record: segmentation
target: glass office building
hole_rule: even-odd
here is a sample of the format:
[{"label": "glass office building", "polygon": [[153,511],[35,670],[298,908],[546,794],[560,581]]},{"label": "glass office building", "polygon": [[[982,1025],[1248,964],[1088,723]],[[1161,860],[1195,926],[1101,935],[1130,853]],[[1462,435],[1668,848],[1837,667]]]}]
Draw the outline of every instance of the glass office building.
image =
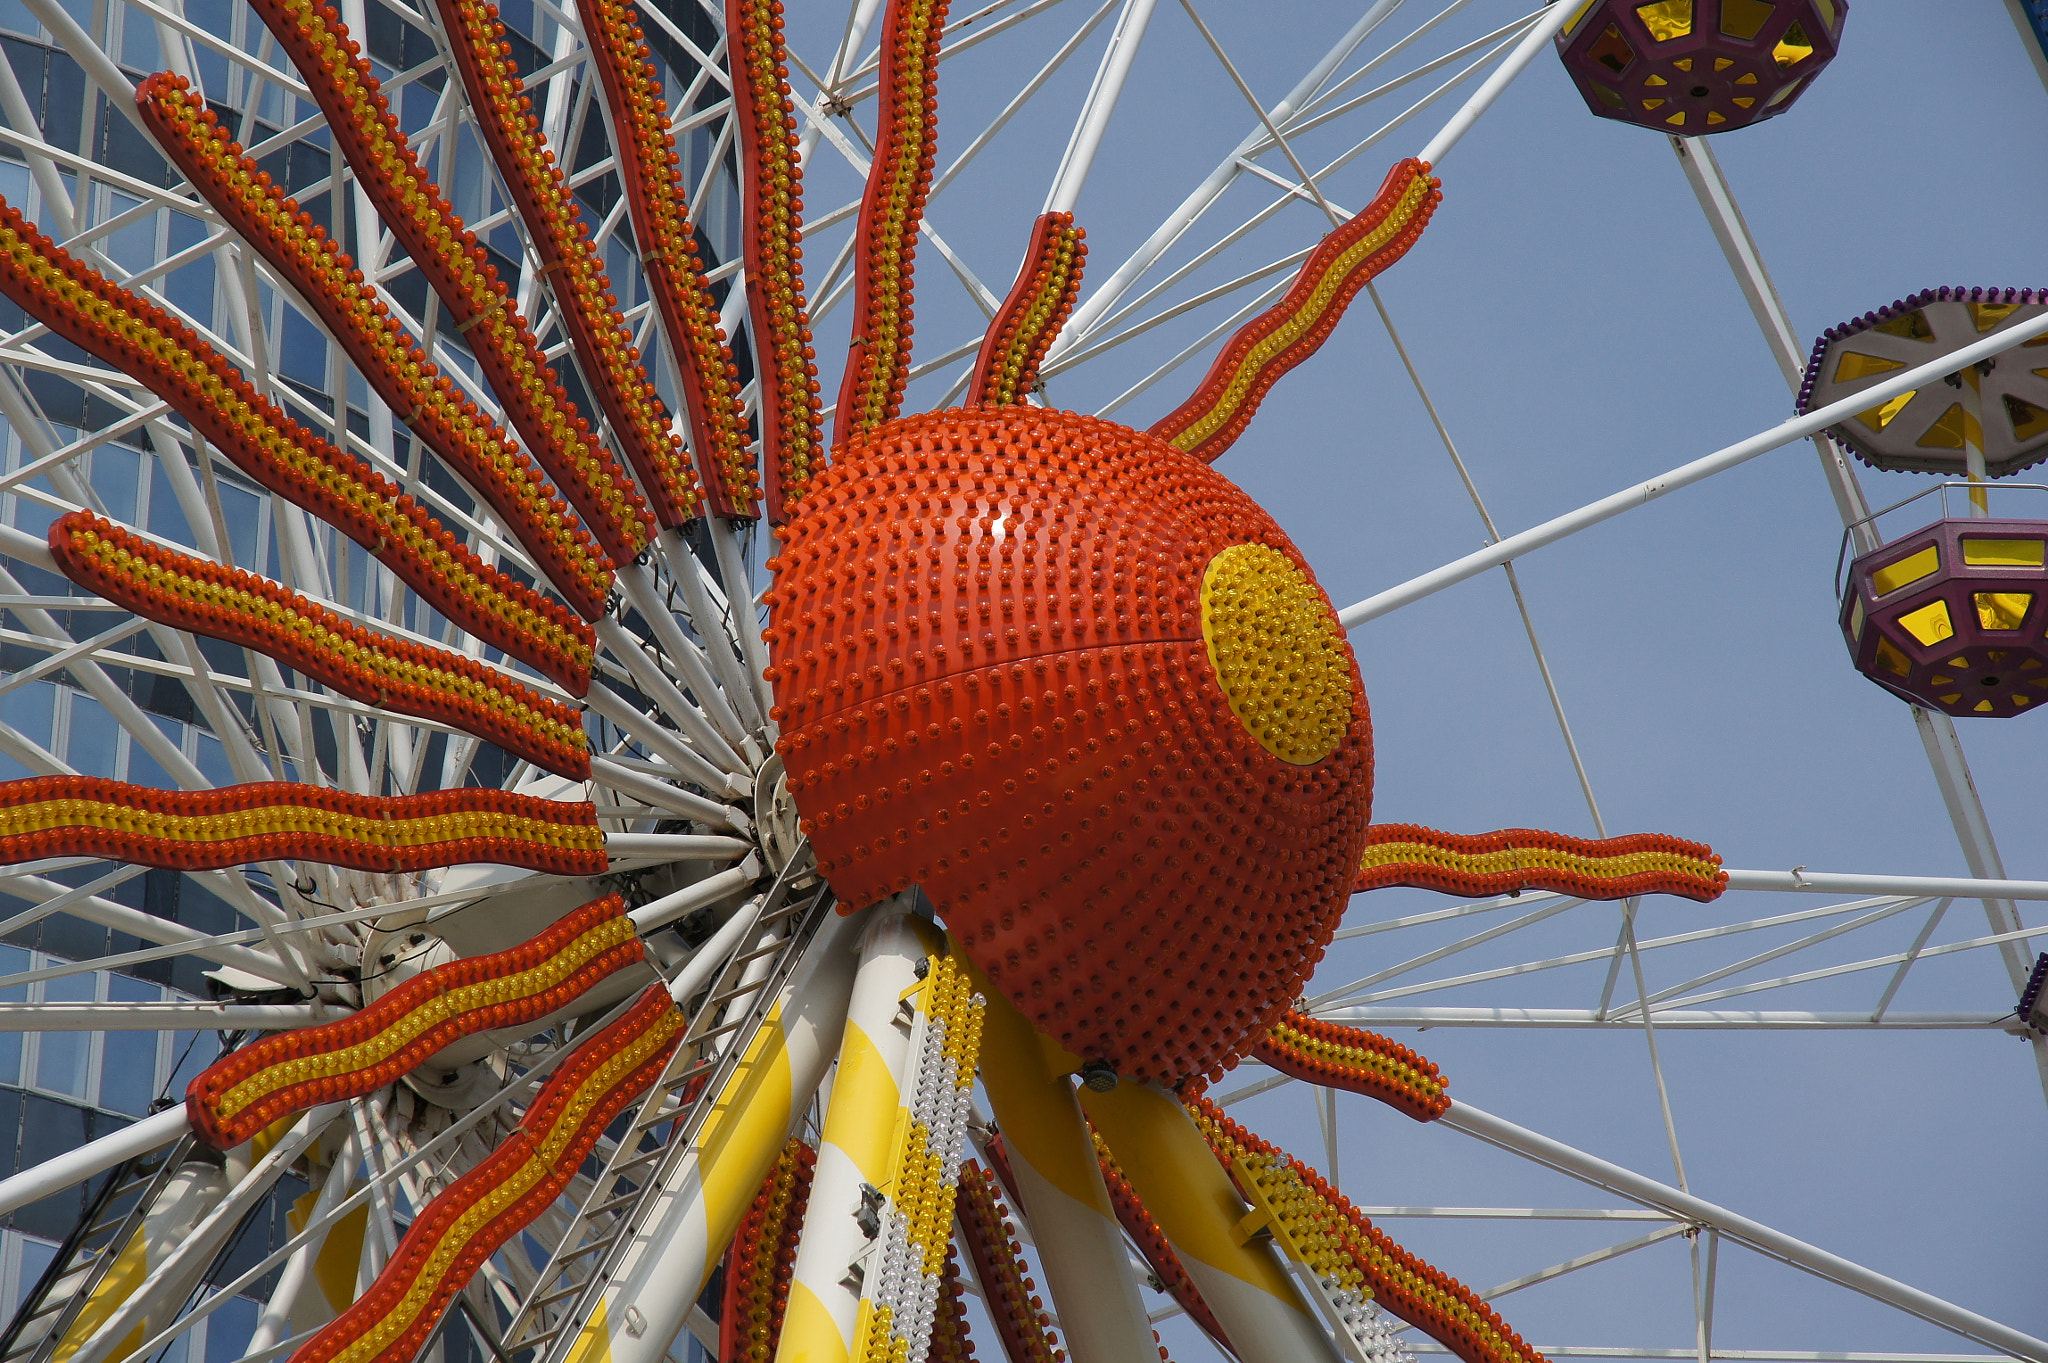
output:
[{"label": "glass office building", "polygon": [[[241,336],[232,309],[258,309],[279,349],[267,362],[311,412],[372,435],[368,392],[320,328],[259,277],[223,280],[224,257],[207,249],[212,225],[117,186],[172,186],[178,178],[152,144],[100,94],[18,0],[0,0],[0,47],[45,140],[117,173],[74,207],[79,228],[105,227],[89,246],[199,323]],[[141,622],[125,614],[63,605],[80,591],[63,578],[8,560],[0,593],[18,602],[0,613],[0,780],[72,772],[167,788],[178,784],[107,710],[130,702],[215,785],[236,780],[219,738]],[[20,877],[0,882],[0,981],[111,955],[140,957],[112,969],[0,985],[0,1002],[137,1003],[218,995],[202,961],[168,952],[149,960],[152,942],[45,904],[71,889],[211,935],[249,927],[208,877],[82,861],[35,870],[45,887],[25,896]],[[0,523],[40,538],[63,506],[83,504],[170,542],[196,544],[187,512],[142,423],[96,394],[91,369],[126,384],[85,353],[45,335],[39,345],[72,361],[72,370],[29,369],[14,402],[38,418],[27,432],[0,418]],[[205,1033],[0,1031],[0,1177],[95,1138],[182,1097],[186,1082],[238,1038]],[[221,53],[190,47],[215,108],[270,174],[293,192],[325,182],[333,165],[322,133],[262,155],[264,141],[314,113],[273,87],[253,110],[236,98],[248,81]],[[0,1219],[0,1321],[10,1319],[76,1228],[97,1181]],[[403,74],[432,56],[426,36],[370,5],[365,48],[409,133],[434,117],[441,76],[407,82]],[[221,463],[193,473],[216,482],[225,523],[215,528],[236,565],[279,578],[281,549],[269,494]],[[500,220],[483,232],[502,277],[517,279],[518,242],[481,154],[453,157],[442,187],[468,221]],[[737,258],[739,200],[729,173],[703,177],[715,149],[701,133],[683,141],[687,181],[710,186],[697,207],[702,248],[711,261]],[[126,7],[65,0],[65,9],[138,79],[163,66],[157,29]],[[162,1355],[170,1363],[221,1363],[239,1357],[255,1325],[265,1282],[260,1282]],[[206,1275],[213,1283],[233,1279],[289,1237],[288,1208],[308,1189],[288,1176]],[[268,60],[278,60],[260,21],[238,0],[185,0],[187,19]],[[259,751],[273,751],[251,698],[250,663],[241,648],[200,639],[204,662],[236,703]],[[0,140],[0,196],[61,238],[19,145]],[[97,686],[52,660],[65,646],[126,628],[133,631],[112,646],[135,664],[102,667]],[[78,475],[60,483],[29,467],[53,449],[124,423],[129,427],[73,465]],[[379,585],[366,554],[355,553],[335,595],[373,612]],[[609,268],[629,311],[646,300],[623,234],[610,242]],[[501,7],[527,70],[546,62],[519,31],[532,28],[532,0],[509,0]],[[409,271],[385,286],[413,316],[433,317],[422,279]],[[670,18],[707,52],[718,40],[698,6],[670,5]],[[505,777],[504,755],[486,747],[455,779],[495,785]],[[685,1363],[708,1359],[709,1313],[700,1313],[673,1351]],[[672,72],[692,67],[686,51],[655,26],[649,39],[670,69],[671,99],[685,94]],[[608,213],[618,191],[609,173],[576,187],[587,212]],[[484,1358],[467,1329],[446,1330],[441,1349],[450,1358]],[[439,735],[423,754],[419,789],[433,788],[445,748]],[[28,324],[19,307],[0,298],[0,333],[17,334]],[[301,205],[327,226],[329,194],[319,189]],[[587,129],[578,159],[603,155],[602,129]],[[413,455],[402,427],[392,436],[392,456],[402,464]],[[475,503],[450,480],[435,489],[464,509]],[[332,759],[332,736],[316,730],[318,755]],[[437,338],[463,361],[459,337],[443,330]],[[438,622],[408,613],[401,623],[429,630]],[[260,895],[269,888],[254,869],[243,873]],[[703,1303],[715,1314],[716,1284]],[[580,399],[574,373],[561,376]]]}]

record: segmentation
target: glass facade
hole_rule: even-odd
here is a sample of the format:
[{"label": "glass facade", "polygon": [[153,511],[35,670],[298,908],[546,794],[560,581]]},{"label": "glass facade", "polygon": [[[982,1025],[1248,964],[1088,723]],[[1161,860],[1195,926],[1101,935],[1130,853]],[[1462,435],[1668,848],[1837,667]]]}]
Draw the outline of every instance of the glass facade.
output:
[{"label": "glass facade", "polygon": [[[220,1053],[220,1038],[212,1032],[101,1031],[0,1032],[0,1178],[122,1128],[183,1087]],[[0,1217],[0,1310],[9,1318],[57,1255],[61,1244],[79,1223],[99,1179]],[[0,988],[0,1003],[143,1003],[180,1001],[192,996],[161,984],[109,971],[85,971]],[[306,1189],[301,1181],[287,1177],[209,1276],[222,1282],[248,1269],[288,1236],[281,1212]],[[203,1329],[165,1354],[168,1363],[203,1357],[221,1363],[238,1355],[256,1321],[257,1298],[243,1296],[224,1308]],[[13,945],[0,945],[0,979],[64,968],[67,960]]]},{"label": "glass facade", "polygon": [[[81,198],[75,176],[59,171],[87,249],[231,349],[245,354],[256,320],[274,352],[264,358],[294,416],[339,438],[372,436],[370,395],[319,326],[256,274],[253,298],[225,278],[208,222],[147,195],[179,179],[151,143],[98,93],[19,0],[0,0],[0,45],[48,142],[112,172]],[[0,419],[0,523],[40,539],[63,509],[78,504],[206,554],[217,540],[236,566],[280,579],[287,550],[271,496],[220,462],[208,470],[151,440],[148,425],[76,379],[79,370],[113,371],[60,339],[43,335],[36,345],[72,368],[23,367],[17,394],[42,421],[30,439]],[[0,780],[72,772],[168,788],[180,784],[72,670],[47,668],[52,652],[134,623],[123,613],[62,603],[82,593],[63,578],[12,560],[0,564],[0,595],[40,598],[34,606],[0,608]],[[215,1032],[0,1032],[0,1178],[103,1135],[175,1099],[223,1045]],[[162,1002],[212,997],[204,961],[188,956],[23,981],[23,975],[149,948],[152,943],[65,912],[36,916],[36,903],[0,880],[0,1002]],[[249,73],[224,53],[197,42],[189,47],[210,102],[273,178],[294,195],[327,179],[332,165],[324,128],[267,153],[263,145],[316,113],[269,84],[251,106]],[[221,742],[149,630],[136,631],[102,649],[104,681],[215,785],[236,780]],[[118,904],[213,935],[252,926],[198,876],[89,862],[33,868],[42,879],[70,889],[128,870],[96,893]],[[0,1321],[10,1318],[58,1253],[101,1181],[0,1217]],[[408,133],[430,121],[445,83],[431,38],[372,2],[363,43]],[[739,248],[741,200],[708,126],[677,139],[716,298],[724,299]],[[474,133],[466,129],[436,167],[445,193],[480,232],[502,277],[520,279],[521,242]],[[696,3],[665,3],[647,35],[675,108],[712,109],[724,93],[708,81],[692,92],[690,46],[712,52],[721,38]],[[360,549],[318,522],[305,521],[327,596],[370,614],[384,613],[389,584]],[[157,26],[125,6],[63,0],[66,10],[137,78],[164,67]],[[160,1355],[166,1363],[227,1363],[242,1353],[275,1271]],[[207,1276],[215,1283],[233,1279],[290,1237],[285,1212],[307,1187],[286,1177]],[[465,489],[413,449],[401,425],[378,457],[392,474],[417,473],[414,490],[458,533],[475,504]],[[471,384],[478,377],[460,333],[439,328],[419,274],[404,270],[379,282],[393,303]],[[609,154],[596,113],[572,134],[572,182],[594,228],[618,207],[613,174],[576,176]],[[458,770],[441,735],[432,736],[406,786],[501,783],[511,761],[485,744]],[[184,0],[187,18],[247,54],[270,45],[259,21],[240,0]],[[203,638],[197,648],[253,736],[262,734],[245,650]],[[505,0],[501,10],[523,68],[545,66],[562,35],[534,0]],[[0,142],[0,196],[57,236],[51,212],[18,147]],[[632,325],[651,326],[651,309],[627,232],[609,239],[604,263]],[[443,1363],[480,1363],[487,1355],[459,1316],[440,1342]],[[432,637],[443,622],[414,598],[398,602],[397,623]],[[679,1363],[712,1363],[715,1351],[688,1329],[671,1348]],[[91,451],[25,478],[20,471],[56,449],[98,439]],[[306,195],[300,205],[325,227],[336,226],[328,193]],[[313,724],[314,759],[333,771],[333,734]],[[18,306],[0,297],[0,334],[29,326]],[[717,1314],[720,1289],[714,1279],[696,1325]],[[307,779],[290,758],[278,758],[283,778]],[[561,379],[581,403],[580,384],[564,362]],[[666,373],[656,376],[671,407],[679,405]],[[270,893],[262,873],[248,872],[257,893]]]}]

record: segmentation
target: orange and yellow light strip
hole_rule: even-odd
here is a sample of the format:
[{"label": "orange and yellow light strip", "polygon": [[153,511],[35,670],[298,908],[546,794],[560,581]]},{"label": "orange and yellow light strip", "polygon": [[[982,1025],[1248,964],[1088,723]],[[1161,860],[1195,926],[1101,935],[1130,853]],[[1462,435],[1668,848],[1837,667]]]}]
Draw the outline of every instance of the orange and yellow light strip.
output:
[{"label": "orange and yellow light strip", "polygon": [[797,1243],[805,1216],[817,1154],[801,1140],[790,1139],[743,1220],[726,1255],[718,1356],[722,1363],[771,1363],[779,1340],[792,1277]]},{"label": "orange and yellow light strip", "polygon": [[899,415],[910,368],[915,248],[932,171],[937,135],[936,66],[947,3],[943,0],[890,0],[883,22],[876,144],[860,213],[855,257],[853,345],[836,408],[837,439],[841,442]]},{"label": "orange and yellow light strip", "polygon": [[681,1036],[684,1021],[662,984],[648,988],[627,1014],[580,1045],[541,1089],[514,1132],[489,1156],[423,1207],[382,1272],[361,1299],[292,1354],[293,1363],[411,1363],[452,1301],[493,1253],[538,1217],[566,1188],[611,1121],[658,1078]]},{"label": "orange and yellow light strip", "polygon": [[1023,264],[1008,296],[988,326],[970,386],[972,401],[989,407],[1023,402],[1036,385],[1041,363],[1072,311],[1078,292],[1087,252],[1084,231],[1075,226],[1071,212],[1048,212],[1035,221]]},{"label": "orange and yellow light strip", "polygon": [[959,1274],[959,1261],[956,1247],[949,1242],[942,1272],[939,1298],[926,1363],[975,1363],[966,1312],[966,1293]]},{"label": "orange and yellow light strip", "polygon": [[547,800],[486,788],[460,788],[408,796],[368,796],[297,783],[261,782],[190,791],[164,790],[94,777],[44,776],[0,783],[0,865],[54,856],[89,856],[193,872],[273,860],[302,860],[380,872],[403,872],[471,862],[500,863],[566,875],[600,875],[608,864],[593,804]]},{"label": "orange and yellow light strip", "polygon": [[802,170],[794,110],[787,79],[781,0],[726,0],[727,30],[732,69],[735,118],[746,207],[741,223],[749,316],[757,353],[762,435],[762,471],[770,520],[781,525],[803,496],[822,461],[822,421],[817,373],[802,278]]},{"label": "orange and yellow light strip", "polygon": [[327,234],[233,140],[186,78],[161,72],[145,79],[137,90],[137,106],[162,147],[191,183],[317,312],[372,390],[497,512],[555,585],[588,619],[602,613],[614,565],[515,443],[442,375],[379,297],[375,287]]},{"label": "orange and yellow light strip", "polygon": [[1066,1356],[1024,1261],[1008,1209],[997,1190],[995,1177],[970,1160],[960,1170],[956,1208],[961,1237],[966,1247],[990,1317],[1009,1363],[1061,1363]]},{"label": "orange and yellow light strip", "polygon": [[590,770],[588,741],[579,712],[468,656],[395,638],[342,619],[312,600],[273,581],[159,545],[81,510],[55,521],[47,535],[56,564],[70,580],[142,616],[199,635],[230,641],[256,650],[343,694],[386,710],[447,723],[561,775],[587,780]]},{"label": "orange and yellow light strip", "polygon": [[1391,169],[1374,201],[1344,225],[1329,233],[1308,257],[1285,298],[1243,326],[1218,355],[1197,391],[1181,406],[1150,428],[1150,433],[1205,462],[1213,462],[1245,429],[1266,393],[1280,377],[1314,353],[1327,338],[1358,291],[1407,252],[1420,235],[1441,198],[1439,183],[1424,164],[1410,157]]},{"label": "orange and yellow light strip", "polygon": [[612,119],[617,164],[645,274],[673,350],[696,447],[699,474],[711,512],[728,517],[756,517],[762,492],[744,417],[736,361],[718,316],[689,212],[668,106],[633,6],[621,0],[594,0],[583,7],[592,64],[598,73]]},{"label": "orange and yellow light strip", "polygon": [[477,637],[529,662],[550,676],[574,676],[574,661],[565,650],[573,642],[588,650],[595,632],[565,608],[477,558],[395,484],[293,419],[257,391],[196,331],[132,291],[111,282],[42,234],[11,205],[0,199],[0,291],[59,335],[136,378],[191,423],[194,430],[259,483],[343,531],[382,561],[444,616]]},{"label": "orange and yellow light strip", "polygon": [[1587,899],[1608,900],[1653,893],[1669,894],[1705,903],[1718,897],[1728,884],[1718,856],[1705,844],[1659,834],[1639,834],[1603,839],[1584,839],[1533,829],[1512,829],[1464,836],[1408,824],[1371,825],[1353,892],[1403,885],[1461,896],[1480,897],[1540,889]]},{"label": "orange and yellow light strip", "polygon": [[[631,560],[652,536],[645,509],[623,467],[591,431],[540,352],[539,343],[511,302],[506,281],[500,280],[475,236],[423,168],[389,109],[389,101],[334,6],[311,0],[252,0],[252,7],[278,39],[325,115],[334,139],[385,222],[438,295],[469,346],[513,428],[617,562]],[[694,488],[668,489],[684,499],[677,512],[694,515]]]},{"label": "orange and yellow light strip", "polygon": [[[1370,1298],[1384,1310],[1420,1328],[1469,1363],[1544,1363],[1544,1356],[1532,1348],[1468,1287],[1394,1244],[1312,1169],[1232,1121],[1211,1101],[1197,1096],[1187,1104],[1196,1124],[1253,1208],[1245,1223],[1246,1230],[1270,1232],[1290,1256],[1304,1263],[1319,1281],[1331,1282],[1355,1306]],[[1372,1328],[1369,1318],[1358,1323],[1361,1330]]]},{"label": "orange and yellow light strip", "polygon": [[428,969],[353,1015],[321,1026],[267,1036],[208,1067],[187,1086],[187,1111],[196,1135],[218,1148],[229,1149],[281,1117],[319,1104],[361,1096],[396,1081],[453,1041],[478,1032],[536,1023],[576,999],[600,980],[646,957],[620,896],[609,895],[581,907],[518,946]]},{"label": "orange and yellow light strip", "polygon": [[588,389],[645,485],[656,490],[655,503],[663,524],[677,525],[696,511],[697,495],[687,456],[630,335],[579,208],[534,113],[496,6],[485,0],[438,0],[437,10],[481,137],[533,242]]},{"label": "orange and yellow light strip", "polygon": [[1436,1065],[1402,1044],[1374,1033],[1314,1018],[1291,1008],[1257,1041],[1252,1054],[1271,1068],[1305,1082],[1354,1092],[1378,1099],[1422,1121],[1432,1121],[1451,1105],[1446,1083]]},{"label": "orange and yellow light strip", "polygon": [[1099,1132],[1093,1134],[1094,1145],[1106,1187],[1118,1220],[1165,1291],[1182,1307],[1191,1320],[1226,1352],[1234,1352],[1227,1335],[1199,1291],[1155,1218],[1142,1202]]}]

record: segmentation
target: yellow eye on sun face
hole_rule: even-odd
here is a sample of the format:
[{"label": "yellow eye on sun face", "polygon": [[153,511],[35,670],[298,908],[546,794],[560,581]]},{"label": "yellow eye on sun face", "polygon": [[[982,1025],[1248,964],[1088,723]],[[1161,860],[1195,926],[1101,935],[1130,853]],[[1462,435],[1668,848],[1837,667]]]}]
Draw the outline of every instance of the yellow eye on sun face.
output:
[{"label": "yellow eye on sun face", "polygon": [[1217,553],[1204,572],[1201,596],[1202,629],[1208,656],[1233,713],[1268,752],[1290,764],[1306,766],[1321,761],[1339,746],[1350,723],[1353,695],[1348,644],[1321,593],[1305,573],[1281,552],[1263,544],[1238,544]]}]

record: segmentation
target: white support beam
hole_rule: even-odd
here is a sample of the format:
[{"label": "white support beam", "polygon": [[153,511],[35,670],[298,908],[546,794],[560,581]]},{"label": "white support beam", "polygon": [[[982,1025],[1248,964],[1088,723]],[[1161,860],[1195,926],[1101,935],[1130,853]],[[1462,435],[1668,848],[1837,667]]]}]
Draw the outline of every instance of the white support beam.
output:
[{"label": "white support beam", "polygon": [[[2006,1030],[2018,1025],[2011,1013],[1889,1013],[1874,1021],[1869,1011],[1818,1012],[1790,1010],[1763,1011],[1653,1010],[1652,1017],[1658,1030]],[[1640,1029],[1640,1018],[1633,1012],[1623,1017],[1588,1009],[1366,1005],[1319,1010],[1313,1015],[1327,1021],[1378,1029],[1393,1027],[1504,1027],[1545,1029]]]},{"label": "white support beam", "polygon": [[78,1031],[209,1030],[232,1031],[282,1031],[334,1021],[355,1011],[315,1001],[309,1003],[253,1005],[188,1002],[136,1003],[0,1003],[0,1033]]},{"label": "white support beam", "polygon": [[1362,1215],[1375,1220],[1394,1218],[1425,1219],[1588,1221],[1645,1221],[1668,1222],[1675,1218],[1649,1209],[1573,1208],[1556,1209],[1536,1208],[1367,1205],[1354,1204],[1354,1208]]},{"label": "white support beam", "polygon": [[[1703,139],[1672,138],[1673,149],[1731,269],[1791,390],[1798,391],[1806,352],[1709,142]],[[1910,711],[1971,875],[1985,880],[2004,876],[2003,861],[1951,718],[1917,706]],[[1854,469],[1841,447],[1825,434],[1815,434],[1814,443],[1841,518],[1860,554],[1876,547],[1879,540]],[[1993,896],[1981,901],[1994,934],[2013,934],[2022,924],[2012,899]],[[2000,950],[2014,990],[2023,987],[2032,959],[2020,940],[2008,940]],[[2048,1093],[2048,1040],[2035,1036],[2030,1041],[2044,1093]],[[2043,55],[2023,17],[2015,12],[2037,64]],[[2048,66],[2037,67],[2048,83]]]},{"label": "white support beam", "polygon": [[1692,1228],[1684,1223],[1665,1226],[1632,1239],[1581,1255],[1504,1283],[1478,1294],[1482,1300],[1491,1303],[1504,1296],[1662,1242],[1690,1232]]},{"label": "white support beam", "polygon": [[1552,5],[1538,17],[1513,50],[1419,154],[1419,159],[1432,167],[1439,166],[1443,158],[1541,51],[1549,45],[1561,28],[1584,9],[1568,3]]},{"label": "white support beam", "polygon": [[[1242,172],[1242,163],[1263,148],[1265,137],[1263,126],[1255,127],[1124,263],[1080,301],[1047,357],[1048,365],[1079,344],[1128,290],[1223,193]],[[1331,47],[1281,101],[1265,112],[1268,118],[1285,132],[1290,120],[1325,86],[1340,64],[1391,14],[1402,0],[1377,0],[1335,45]]]},{"label": "white support beam", "polygon": [[615,861],[630,858],[642,858],[662,860],[703,859],[735,860],[754,849],[749,840],[722,836],[646,833],[607,833],[605,845],[608,857]]},{"label": "white support beam", "polygon": [[1552,519],[1352,605],[1339,612],[1340,623],[1348,630],[1559,540],[1780,447],[1812,435],[1903,392],[1943,380],[1947,376],[2048,333],[2047,313],[1928,363],[1893,375],[1868,389],[1785,422],[1681,466]]},{"label": "white support beam", "polygon": [[40,1163],[0,1182],[0,1214],[7,1213],[73,1186],[105,1170],[179,1140],[191,1129],[183,1105],[157,1114]]},{"label": "white support beam", "polygon": [[2048,1343],[1809,1244],[1691,1194],[1669,1186],[1457,1101],[1437,1122],[1629,1200],[1718,1231],[1754,1251],[1870,1297],[1978,1343],[2036,1363],[2048,1363]]},{"label": "white support beam", "polygon": [[2025,0],[2005,0],[2007,9],[2017,28],[2023,45],[2029,56],[2030,63],[2045,87],[2048,87],[2048,50],[2044,50],[2043,41],[2033,28],[2026,11]]},{"label": "white support beam", "polygon": [[[1713,1363],[2012,1363],[2008,1353],[1817,1353],[1803,1349],[1716,1349]],[[1682,1359],[1688,1363],[1700,1363],[1699,1349],[1617,1349],[1611,1345],[1529,1345],[1547,1359]],[[1432,1356],[1450,1352],[1432,1338],[1406,1341],[1409,1352]]]},{"label": "white support beam", "polygon": [[1128,0],[1112,35],[1048,195],[1044,212],[1071,212],[1075,207],[1152,16],[1157,0]]},{"label": "white support beam", "polygon": [[1810,871],[1802,867],[1787,871],[1728,870],[1729,889],[1830,894],[1889,895],[1923,898],[1955,897],[2039,900],[2048,898],[2048,881],[1955,877],[1934,877]]}]

